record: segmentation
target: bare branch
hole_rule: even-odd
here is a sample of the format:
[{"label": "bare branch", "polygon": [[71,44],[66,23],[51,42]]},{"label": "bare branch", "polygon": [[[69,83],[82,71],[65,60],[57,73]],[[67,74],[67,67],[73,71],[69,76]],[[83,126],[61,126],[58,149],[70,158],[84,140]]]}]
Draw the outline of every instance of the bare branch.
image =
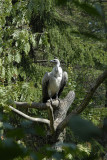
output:
[{"label": "bare branch", "polygon": [[77,113],[78,113],[78,114],[82,112],[86,107],[89,103],[91,99],[93,96],[93,95],[102,82],[107,78],[107,70],[105,70],[97,79],[95,83],[94,83],[92,87],[87,94],[82,102],[75,110],[76,111],[72,111]]},{"label": "bare branch", "polygon": [[48,105],[45,103],[38,103],[34,102],[30,103],[24,102],[19,102],[15,101],[14,103],[13,101],[13,105],[17,106],[15,107],[19,107],[23,108],[21,107],[28,108],[33,108],[43,110],[47,110],[48,109]]},{"label": "bare branch", "polygon": [[86,108],[90,101],[97,88],[99,87],[102,82],[104,82],[104,81],[107,77],[107,70],[105,70],[98,78],[91,89],[89,91],[86,95],[84,99],[81,104],[68,115],[58,126],[57,129],[57,133],[60,133],[66,126],[70,120],[73,115],[78,114],[79,114]]},{"label": "bare branch", "polygon": [[29,116],[22,112],[17,109],[13,108],[15,107],[9,106],[10,109],[23,117],[27,119],[35,122],[44,123],[48,125],[49,127],[50,125],[50,121],[46,119],[40,118],[34,118]]}]

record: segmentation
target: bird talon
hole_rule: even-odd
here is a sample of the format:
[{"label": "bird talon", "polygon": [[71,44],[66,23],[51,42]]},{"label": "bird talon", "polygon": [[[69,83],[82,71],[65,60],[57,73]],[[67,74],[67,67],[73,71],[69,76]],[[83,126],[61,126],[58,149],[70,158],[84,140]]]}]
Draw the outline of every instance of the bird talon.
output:
[{"label": "bird talon", "polygon": [[52,107],[52,98],[50,98],[50,101]]},{"label": "bird talon", "polygon": [[60,99],[58,97],[55,99],[59,101],[59,106],[60,104]]}]

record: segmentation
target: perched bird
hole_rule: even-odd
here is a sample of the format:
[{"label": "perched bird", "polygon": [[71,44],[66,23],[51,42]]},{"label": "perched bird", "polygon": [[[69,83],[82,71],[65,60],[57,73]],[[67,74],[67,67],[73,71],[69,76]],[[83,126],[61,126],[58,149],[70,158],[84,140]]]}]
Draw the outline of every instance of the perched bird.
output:
[{"label": "perched bird", "polygon": [[65,85],[66,85],[68,79],[68,75],[67,72],[63,72],[63,71],[60,65],[60,61],[58,59],[54,59],[54,60],[49,61],[55,64],[55,65],[51,72],[46,72],[43,78],[42,83],[42,97],[43,103],[48,102],[46,101],[50,99],[51,103],[52,101],[52,99],[58,99],[60,95],[63,90]]}]

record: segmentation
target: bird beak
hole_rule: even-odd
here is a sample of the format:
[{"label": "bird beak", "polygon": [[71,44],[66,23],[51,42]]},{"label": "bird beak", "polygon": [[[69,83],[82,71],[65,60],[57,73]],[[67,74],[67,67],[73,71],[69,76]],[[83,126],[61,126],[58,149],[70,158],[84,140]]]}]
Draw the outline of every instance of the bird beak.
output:
[{"label": "bird beak", "polygon": [[51,60],[49,61],[53,63],[55,61]]}]

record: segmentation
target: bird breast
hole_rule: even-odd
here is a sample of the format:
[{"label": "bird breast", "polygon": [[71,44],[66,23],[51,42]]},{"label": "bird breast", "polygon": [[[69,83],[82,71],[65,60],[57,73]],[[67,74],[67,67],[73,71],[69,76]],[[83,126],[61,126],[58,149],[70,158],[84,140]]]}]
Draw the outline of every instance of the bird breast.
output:
[{"label": "bird breast", "polygon": [[48,88],[48,93],[49,97],[51,97],[55,95],[55,94],[59,92],[60,87],[62,78],[62,68],[60,67],[54,67],[52,71],[51,73],[50,71],[50,76]]},{"label": "bird breast", "polygon": [[51,95],[51,97],[55,95],[55,94],[59,92],[59,90],[61,83],[62,77],[57,77],[57,78],[53,76],[50,78],[50,79],[48,87],[48,93],[50,97]]},{"label": "bird breast", "polygon": [[60,67],[55,66],[52,71],[51,74],[51,76],[53,76],[57,78],[60,77],[62,78],[62,68]]}]

